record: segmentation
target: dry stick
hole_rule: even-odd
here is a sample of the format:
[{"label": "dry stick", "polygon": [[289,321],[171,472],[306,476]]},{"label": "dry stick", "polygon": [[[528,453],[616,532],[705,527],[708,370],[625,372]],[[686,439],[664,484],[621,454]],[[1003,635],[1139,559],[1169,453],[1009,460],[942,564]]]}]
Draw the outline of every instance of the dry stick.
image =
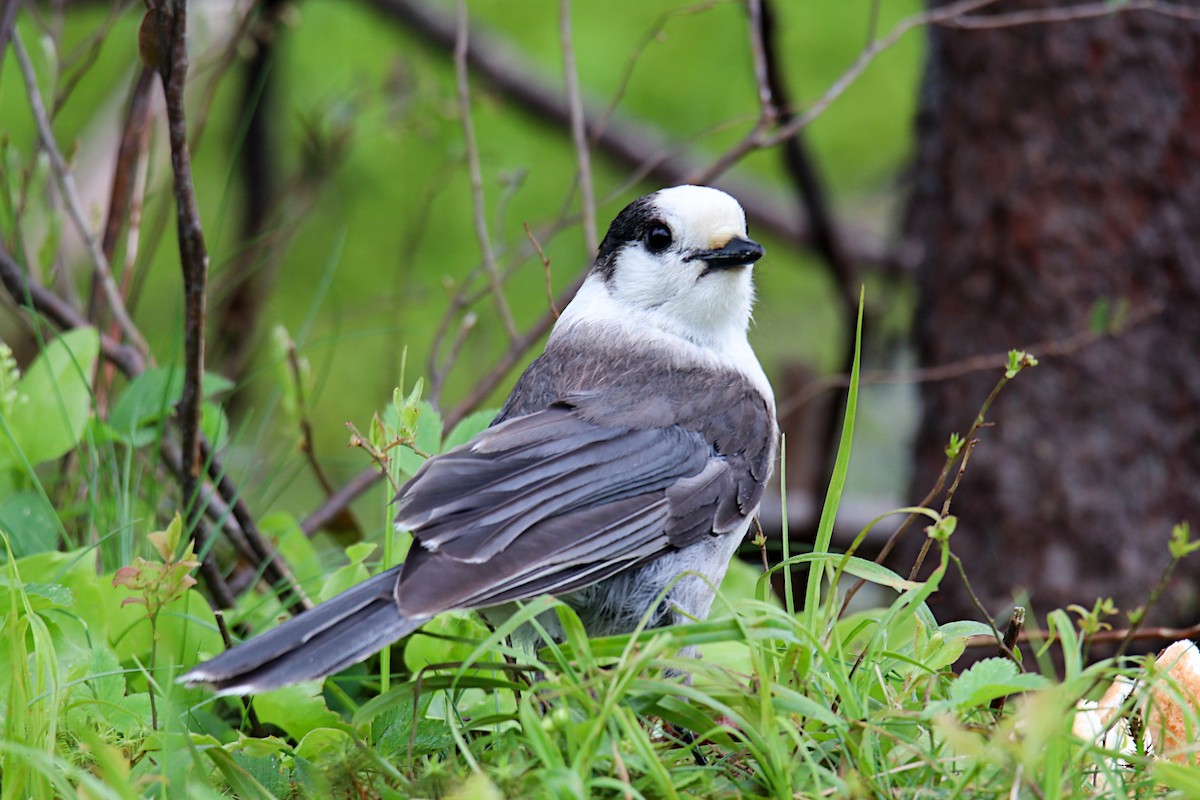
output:
[{"label": "dry stick", "polygon": [[[683,184],[702,170],[700,163],[691,157],[669,157],[676,148],[669,136],[645,122],[628,119],[610,121],[607,114],[584,106],[584,114],[595,150],[626,167],[644,172],[647,179],[663,185]],[[466,55],[468,66],[511,102],[529,114],[569,131],[571,111],[560,90],[545,79],[542,74],[520,60],[518,54],[495,38],[474,30],[470,32],[471,47]],[[722,185],[737,197],[756,227],[780,238],[806,247],[811,245],[810,233],[779,197],[754,185],[730,180]],[[452,51],[456,41],[454,17],[416,0],[366,0],[415,33],[421,43],[446,51]],[[857,262],[889,267],[898,266],[881,238],[866,231],[856,231],[846,237],[849,257]]]},{"label": "dry stick", "polygon": [[[14,302],[32,309],[50,321],[62,331],[88,326],[88,322],[79,311],[66,300],[32,280],[25,277],[21,268],[4,247],[0,244],[0,280]],[[129,375],[136,375],[144,371],[145,363],[143,355],[133,348],[103,334],[100,338],[100,349],[105,358]]]},{"label": "dry stick", "polygon": [[[861,379],[862,385],[877,384],[914,384],[946,381],[977,372],[1002,368],[1006,365],[1008,356],[1006,352],[968,357],[951,363],[903,371],[864,372]],[[1042,341],[1020,348],[1042,359],[1072,355],[1093,344],[1124,333],[1163,312],[1165,306],[1158,302],[1151,302],[1131,312],[1112,326],[1101,331],[1083,330],[1063,339]],[[778,418],[784,419],[821,394],[829,390],[849,387],[849,373],[829,376],[814,382],[779,405]]]},{"label": "dry stick", "polygon": [[910,31],[967,13],[997,2],[997,0],[961,0],[955,3],[911,16],[901,21],[885,36],[870,43],[859,55],[855,61],[806,111],[768,136],[765,131],[753,131],[711,164],[698,178],[701,182],[709,182],[722,175],[752,151],[778,145],[815,120],[856,81],[876,57],[893,46]]},{"label": "dry stick", "polygon": [[[138,168],[149,141],[150,95],[154,74],[152,70],[142,67],[130,96],[129,105],[119,140],[106,220],[101,245],[106,261],[111,265],[121,231],[131,214],[138,181]],[[88,307],[88,318],[96,322],[102,312],[102,289],[98,276],[94,276]]]},{"label": "dry stick", "polygon": [[1015,27],[1033,24],[1043,24],[1074,21],[1112,15],[1117,12],[1144,11],[1191,21],[1200,21],[1200,10],[1157,0],[1125,0],[1121,3],[1105,2],[1086,3],[1055,8],[1020,11],[983,16],[964,16],[937,23],[946,27],[975,30]]},{"label": "dry stick", "polygon": [[561,315],[557,307],[553,292],[552,279],[550,268],[550,260],[544,251],[530,227],[528,223],[524,223],[524,229],[527,237],[540,259],[543,266],[543,274],[547,301],[550,309],[556,319]]},{"label": "dry stick", "polygon": [[578,175],[581,197],[586,252],[589,258],[598,250],[599,240],[596,222],[596,207],[585,118],[571,36],[571,11],[570,0],[560,0],[560,39],[563,58],[567,100],[570,113],[570,126],[578,167]]},{"label": "dry stick", "polygon": [[139,39],[143,60],[159,73],[166,103],[181,268],[183,276],[185,317],[184,330],[185,354],[181,397],[176,409],[181,441],[181,486],[188,528],[199,552],[203,554],[201,567],[207,580],[211,573],[218,572],[207,529],[201,522],[204,512],[200,505],[198,488],[202,481],[199,438],[204,360],[204,340],[206,289],[208,259],[199,222],[191,180],[183,102],[183,88],[187,69],[185,0],[159,0],[161,4],[150,9],[143,21]]},{"label": "dry stick", "polygon": [[180,256],[185,296],[185,356],[182,393],[176,412],[181,433],[182,476],[181,483],[188,520],[201,553],[205,550],[207,531],[201,524],[205,511],[201,503],[202,469],[206,470],[229,505],[256,560],[273,583],[291,592],[290,608],[297,612],[312,605],[281,559],[264,541],[238,492],[224,472],[200,431],[205,336],[208,259],[191,175],[184,101],[184,87],[188,64],[186,48],[186,0],[174,0],[151,10],[143,22],[142,57],[160,73],[166,104]]},{"label": "dry stick", "polygon": [[[327,497],[332,495],[335,490],[316,457],[312,425],[308,415],[303,383],[303,373],[294,341],[289,338],[287,344],[287,360],[295,391],[297,416],[301,437],[300,448]],[[355,528],[361,536],[363,532],[355,520]]]},{"label": "dry stick", "polygon": [[457,0],[457,24],[454,57],[458,101],[467,154],[472,193],[474,225],[494,303],[510,342],[516,340],[519,334],[504,295],[487,224],[482,172],[472,116],[467,59],[469,36],[465,0]]},{"label": "dry stick", "polygon": [[[1002,639],[999,646],[1000,655],[1011,658],[1020,668],[1021,664],[1015,657],[1013,651],[1024,625],[1025,619],[1025,609],[1018,605],[1012,611]],[[997,712],[1002,712],[1006,703],[1007,695],[1003,695],[993,699],[990,705],[991,709]]]},{"label": "dry stick", "polygon": [[96,239],[87,224],[73,176],[59,150],[38,88],[34,71],[18,31],[12,30],[12,44],[26,87],[41,145],[49,157],[54,175],[67,208],[68,215],[84,243],[95,274],[99,281],[111,311],[121,327],[122,333],[143,355],[148,353],[148,346],[126,311],[121,301],[107,261]]},{"label": "dry stick", "polygon": [[[1090,644],[1104,644],[1151,640],[1173,641],[1200,637],[1200,623],[1184,628],[1131,626],[1130,628],[1096,632],[1087,637]],[[1033,642],[1051,644],[1057,641],[1061,637],[1046,630],[1038,629],[1027,629],[1022,631],[1016,640],[1016,644]],[[967,647],[995,646],[995,638],[986,634],[969,637],[966,643]]]},{"label": "dry stick", "polygon": [[[140,237],[141,211],[145,177],[148,170],[148,149],[150,137],[151,97],[155,75],[152,69],[142,67],[130,95],[129,103],[118,146],[108,209],[101,246],[102,252],[111,266],[122,229],[127,225],[126,245],[118,290],[123,302],[127,303]],[[87,318],[99,327],[104,327],[105,306],[102,284],[94,273],[88,303]],[[116,368],[111,362],[105,362],[103,373],[99,374],[95,391],[98,413],[103,413]],[[119,325],[114,321],[108,325],[110,336],[120,337]]]}]

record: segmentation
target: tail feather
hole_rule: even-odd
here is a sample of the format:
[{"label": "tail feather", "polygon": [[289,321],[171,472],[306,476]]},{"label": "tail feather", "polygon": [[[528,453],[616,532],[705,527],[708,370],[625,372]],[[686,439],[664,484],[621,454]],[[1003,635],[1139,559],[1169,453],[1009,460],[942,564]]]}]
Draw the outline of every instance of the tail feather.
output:
[{"label": "tail feather", "polygon": [[247,694],[265,691],[301,681],[321,678],[363,660],[384,647],[418,628],[429,617],[411,618],[401,615],[395,600],[395,585],[400,568],[396,567],[372,578],[261,635],[239,645],[189,671],[179,680],[191,684],[210,684],[221,694]]}]

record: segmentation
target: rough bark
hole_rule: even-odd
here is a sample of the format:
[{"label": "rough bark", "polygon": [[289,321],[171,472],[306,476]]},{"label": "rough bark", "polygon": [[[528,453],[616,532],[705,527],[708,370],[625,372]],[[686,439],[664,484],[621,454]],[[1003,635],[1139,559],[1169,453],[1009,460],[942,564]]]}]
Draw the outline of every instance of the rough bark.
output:
[{"label": "rough bark", "polygon": [[[1060,339],[1086,329],[1099,304],[1138,309],[1159,302],[1163,311],[1131,330],[1022,374],[1000,397],[954,503],[961,522],[951,542],[990,613],[999,616],[1018,591],[1029,591],[1037,614],[1072,603],[1090,606],[1097,596],[1113,596],[1124,611],[1142,604],[1169,559],[1165,543],[1172,524],[1187,519],[1200,528],[1200,24],[1139,12],[1090,20],[973,31],[933,29],[918,126],[919,153],[905,233],[922,252],[917,340],[922,365],[934,365],[1040,341]],[[976,374],[966,378],[922,386],[923,414],[917,445],[916,497],[929,487],[945,459],[942,449],[950,431],[964,431],[999,374]],[[1195,565],[1184,563],[1153,619],[1187,623],[1197,619]],[[942,592],[938,618],[977,617],[960,585]],[[998,3],[995,13],[1053,6],[1050,2]]]}]

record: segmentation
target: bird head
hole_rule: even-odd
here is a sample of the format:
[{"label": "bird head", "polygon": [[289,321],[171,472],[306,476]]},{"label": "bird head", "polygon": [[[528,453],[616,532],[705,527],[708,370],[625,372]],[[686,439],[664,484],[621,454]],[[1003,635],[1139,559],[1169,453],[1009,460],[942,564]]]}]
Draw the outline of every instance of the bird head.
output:
[{"label": "bird head", "polygon": [[744,211],[734,197],[713,188],[686,185],[665,189],[645,196],[628,205],[612,222],[583,288],[564,316],[565,322],[602,322],[623,317],[636,324],[647,324],[702,345],[715,344],[730,336],[744,336],[754,298],[750,266],[764,254],[762,246],[748,238]]}]

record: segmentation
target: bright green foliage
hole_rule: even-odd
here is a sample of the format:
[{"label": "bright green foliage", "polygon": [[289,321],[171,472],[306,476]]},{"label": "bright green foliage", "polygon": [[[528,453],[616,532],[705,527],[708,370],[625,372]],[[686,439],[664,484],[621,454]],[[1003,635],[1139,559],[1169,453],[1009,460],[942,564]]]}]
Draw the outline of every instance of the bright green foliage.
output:
[{"label": "bright green foliage", "polygon": [[16,368],[7,349],[0,370],[4,376],[0,381],[3,397],[0,401],[0,472],[24,471],[35,465],[63,456],[79,442],[91,411],[91,381],[99,351],[99,337],[94,329],[86,328],[66,333],[49,342],[15,385]]}]

